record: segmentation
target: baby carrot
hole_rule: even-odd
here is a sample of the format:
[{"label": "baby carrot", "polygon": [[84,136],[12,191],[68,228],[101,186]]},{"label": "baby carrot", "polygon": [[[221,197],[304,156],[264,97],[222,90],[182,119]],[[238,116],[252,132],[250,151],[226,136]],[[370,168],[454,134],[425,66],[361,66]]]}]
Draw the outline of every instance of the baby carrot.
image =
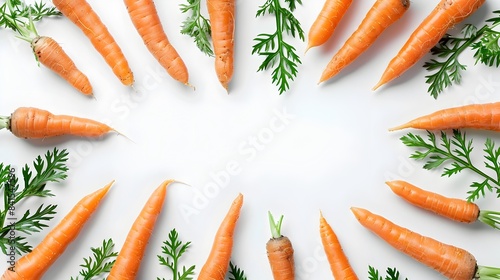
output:
[{"label": "baby carrot", "polygon": [[320,234],[323,246],[333,275],[335,279],[340,280],[357,280],[358,278],[350,264],[343,250],[339,240],[337,236],[322,214],[320,214]]},{"label": "baby carrot", "polygon": [[352,2],[352,0],[326,0],[320,12],[311,27],[308,34],[308,45],[306,51],[312,47],[318,46],[323,44],[331,37],[339,23],[343,17],[346,13]]},{"label": "baby carrot", "polygon": [[445,276],[449,279],[458,280],[466,280],[479,279],[474,277],[476,273],[477,266],[475,257],[469,252],[463,249],[443,243],[429,237],[424,236],[395,224],[381,216],[372,213],[364,209],[353,207],[351,209],[358,221],[365,227],[370,230],[396,249],[410,256],[416,260],[432,268]]},{"label": "baby carrot", "polygon": [[269,261],[273,275],[273,280],[291,280],[295,279],[295,273],[294,260],[293,256],[294,252],[291,242],[288,237],[281,235],[281,228],[283,217],[282,215],[277,223],[276,223],[271,213],[268,212],[272,235],[271,239],[266,243],[266,248]]},{"label": "baby carrot", "polygon": [[119,253],[113,266],[107,278],[109,280],[120,280],[135,279],[150,237],[154,229],[155,224],[163,206],[166,194],[167,186],[175,180],[166,180],[153,192],[131,228],[126,238],[123,246]]},{"label": "baby carrot", "polygon": [[400,51],[390,62],[383,74],[380,80],[373,89],[374,90],[400,76],[431,50],[446,33],[449,29],[475,12],[478,8],[484,4],[485,0],[441,0],[433,10],[414,31]]},{"label": "baby carrot", "polygon": [[359,56],[370,47],[381,34],[385,30],[403,16],[410,6],[410,0],[377,0],[370,9],[357,29],[349,38],[337,53],[332,58],[323,72],[319,82],[320,83],[329,79],[336,75],[343,69],[350,64]]},{"label": "baby carrot", "polygon": [[207,5],[211,28],[211,33],[215,57],[215,67],[216,73],[221,84],[228,91],[228,86],[233,74],[234,37],[235,13],[235,0],[207,0]]},{"label": "baby carrot", "polygon": [[161,23],[153,0],[124,0],[126,6],[131,19],[136,29],[140,35],[148,49],[155,58],[166,70],[174,79],[188,86],[188,71],[183,61],[175,49],[169,41]]},{"label": "baby carrot", "polygon": [[237,221],[239,217],[243,203],[243,195],[239,194],[235,199],[220,226],[215,236],[212,248],[210,252],[207,260],[203,266],[199,274],[198,280],[224,280],[228,269],[233,246],[233,237]]},{"label": "baby carrot", "polygon": [[10,117],[4,116],[0,116],[0,129],[6,128],[12,132],[16,137],[29,139],[42,138],[64,135],[71,135],[87,137],[99,137],[115,129],[113,129],[105,124],[93,120],[65,115],[55,115],[45,110],[31,107],[20,107],[13,112]]},{"label": "baby carrot", "polygon": [[11,269],[7,269],[0,280],[39,280],[50,267],[64,252],[67,247],[79,234],[85,224],[96,210],[102,199],[107,193],[114,181],[102,188],[82,198],[74,207],[47,235],[32,251],[19,259]]},{"label": "baby carrot", "polygon": [[497,229],[500,229],[499,225],[500,221],[500,212],[488,211],[480,211],[479,207],[477,204],[460,199],[446,197],[433,192],[427,191],[419,188],[405,181],[398,180],[386,182],[393,192],[410,203],[414,205],[455,221],[466,223],[472,223],[478,220],[487,224]]},{"label": "baby carrot", "polygon": [[500,131],[500,102],[494,103],[476,104],[467,105],[456,107],[439,110],[435,112],[415,119],[402,125],[389,129],[391,131],[399,130],[409,128],[432,130],[459,129],[463,128],[480,129],[485,130]]},{"label": "baby carrot", "polygon": [[133,74],[125,57],[122,51],[104,24],[86,0],[52,0],[54,6],[78,27],[90,40],[95,49],[99,52],[116,75],[124,85],[129,86],[133,85],[134,79]]}]

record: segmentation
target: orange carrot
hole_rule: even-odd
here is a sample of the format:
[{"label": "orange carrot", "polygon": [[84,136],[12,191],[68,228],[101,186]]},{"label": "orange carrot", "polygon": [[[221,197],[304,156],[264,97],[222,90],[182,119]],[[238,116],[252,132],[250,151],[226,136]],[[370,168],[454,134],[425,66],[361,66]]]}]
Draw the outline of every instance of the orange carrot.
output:
[{"label": "orange carrot", "polygon": [[85,95],[91,95],[93,90],[91,85],[86,75],[81,72],[70,58],[56,41],[49,37],[43,36],[38,36],[31,41],[31,46],[35,55],[37,56],[39,62],[47,67],[56,73],[68,82],[75,88]]},{"label": "orange carrot", "polygon": [[338,52],[332,58],[323,72],[320,81],[320,83],[329,79],[337,74],[343,69],[350,64],[359,56],[370,47],[381,34],[385,30],[403,16],[410,6],[410,0],[377,0],[368,12],[357,29],[349,38]]},{"label": "orange carrot", "polygon": [[20,107],[13,112],[10,117],[0,116],[0,129],[6,128],[12,132],[16,137],[29,139],[42,138],[64,135],[72,135],[86,137],[98,137],[114,130],[114,129],[102,123],[93,120],[65,115],[54,115],[46,110],[30,107]]},{"label": "orange carrot", "polygon": [[458,280],[473,280],[476,272],[477,266],[475,257],[472,254],[465,250],[451,245],[445,244],[429,237],[424,236],[395,224],[381,216],[372,213],[364,209],[353,207],[351,209],[358,221],[364,226],[380,237],[396,249],[410,256],[416,260],[432,268],[445,276],[449,279]]},{"label": "orange carrot", "polygon": [[133,73],[129,67],[128,63],[117,43],[99,17],[88,3],[86,0],[53,0],[53,5],[70,20],[81,29],[90,40],[94,47],[102,56],[122,83],[127,86],[131,86],[134,81]]},{"label": "orange carrot", "polygon": [[232,204],[229,210],[221,224],[215,236],[212,248],[210,252],[207,260],[203,266],[199,274],[198,280],[224,280],[228,269],[233,246],[233,237],[237,221],[239,217],[243,203],[243,195],[239,194],[232,203]]},{"label": "orange carrot", "polygon": [[6,270],[0,280],[39,280],[50,267],[64,252],[67,247],[79,234],[85,224],[98,207],[102,199],[107,193],[114,181],[102,188],[82,198],[74,207],[46,236],[32,251],[19,259],[14,266]]},{"label": "orange carrot", "polygon": [[346,13],[352,2],[352,0],[326,0],[320,12],[311,27],[308,34],[308,45],[306,51],[312,47],[318,46],[323,44],[331,37],[338,25],[341,20]]},{"label": "orange carrot", "polygon": [[124,0],[126,6],[131,19],[136,29],[140,35],[148,49],[155,58],[166,70],[174,79],[188,85],[188,71],[183,61],[175,49],[169,41],[161,23],[153,0]]},{"label": "orange carrot", "polygon": [[213,43],[215,58],[215,67],[216,73],[221,84],[228,91],[228,85],[233,75],[234,36],[235,12],[235,0],[207,0],[207,4],[210,22],[211,24],[211,34]]},{"label": "orange carrot", "polygon": [[320,214],[320,234],[325,253],[329,262],[331,270],[335,279],[340,280],[357,280],[358,278],[350,264],[343,250],[339,240],[337,236],[322,214]]},{"label": "orange carrot", "polygon": [[500,131],[500,102],[494,103],[467,105],[458,107],[443,109],[430,114],[415,119],[405,124],[389,129],[391,131],[399,130],[407,128],[413,128],[431,130],[459,129],[463,128],[480,129],[485,130]]},{"label": "orange carrot", "polygon": [[271,239],[266,243],[266,249],[274,280],[291,280],[295,279],[294,259],[293,257],[294,251],[293,247],[289,238],[281,234],[281,228],[283,217],[282,215],[277,223],[276,223],[273,217],[270,212],[268,212],[272,235]]},{"label": "orange carrot", "polygon": [[421,208],[435,213],[455,221],[466,223],[472,223],[478,220],[491,226],[494,228],[499,229],[500,219],[500,212],[480,210],[477,204],[460,199],[446,197],[433,192],[427,191],[419,188],[405,181],[398,180],[386,182],[393,192],[410,203]]},{"label": "orange carrot", "polygon": [[112,280],[116,279],[120,280],[135,279],[150,237],[154,229],[155,224],[163,206],[166,194],[167,186],[175,180],[166,180],[153,192],[131,228],[126,238],[123,246],[119,253],[113,266],[107,278],[108,280]]},{"label": "orange carrot", "polygon": [[430,51],[446,33],[449,29],[475,12],[480,6],[484,4],[485,0],[441,0],[433,10],[414,31],[397,55],[392,59],[383,74],[380,80],[373,89],[374,90],[400,76]]}]

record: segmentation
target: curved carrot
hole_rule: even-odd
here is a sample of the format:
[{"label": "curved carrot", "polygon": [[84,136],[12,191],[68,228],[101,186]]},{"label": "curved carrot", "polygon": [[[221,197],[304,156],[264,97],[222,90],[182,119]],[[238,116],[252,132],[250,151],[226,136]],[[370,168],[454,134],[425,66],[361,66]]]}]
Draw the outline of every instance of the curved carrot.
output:
[{"label": "curved carrot", "polygon": [[31,46],[35,55],[37,56],[39,62],[47,67],[56,73],[65,80],[82,93],[86,95],[91,95],[93,90],[89,80],[86,75],[81,72],[76,66],[72,60],[55,40],[49,37],[43,36],[38,36],[31,41]]},{"label": "curved carrot", "polygon": [[215,57],[215,67],[216,73],[221,84],[228,91],[228,85],[233,75],[234,36],[235,12],[235,0],[207,0],[207,5],[211,28],[211,33]]},{"label": "curved carrot", "polygon": [[337,236],[322,214],[320,214],[320,234],[323,246],[333,275],[335,279],[340,280],[357,280],[358,278],[350,264],[348,259],[345,254],[340,243]]},{"label": "curved carrot", "polygon": [[313,47],[318,46],[323,44],[331,37],[339,23],[343,17],[346,13],[352,2],[352,0],[326,0],[320,12],[310,28],[308,35],[308,45],[306,51]]},{"label": "curved carrot", "polygon": [[212,248],[210,252],[207,260],[203,266],[199,274],[198,280],[224,280],[228,269],[233,246],[233,237],[237,221],[239,217],[243,203],[243,195],[239,194],[232,203],[232,204],[229,210],[221,224],[215,236]]},{"label": "curved carrot", "polygon": [[435,213],[455,221],[467,223],[472,223],[478,220],[491,226],[494,228],[499,229],[500,219],[500,212],[480,210],[477,204],[460,199],[446,197],[433,192],[427,191],[419,188],[405,181],[398,180],[386,182],[393,192],[410,203],[421,208]]},{"label": "curved carrot", "polygon": [[150,237],[154,229],[155,224],[163,206],[166,194],[167,186],[175,180],[166,180],[153,192],[131,228],[126,238],[123,246],[119,253],[113,266],[107,278],[108,280],[112,280],[116,279],[120,280],[135,279]]},{"label": "curved carrot", "polygon": [[410,256],[416,260],[432,268],[445,276],[449,279],[460,280],[472,280],[476,272],[477,265],[475,257],[472,254],[465,250],[451,245],[445,244],[429,237],[424,236],[397,225],[381,216],[372,213],[364,209],[353,207],[351,209],[358,221],[365,227],[372,231],[396,249]]},{"label": "curved carrot", "polygon": [[46,110],[30,107],[20,107],[13,112],[10,117],[0,117],[0,128],[8,128],[16,137],[29,139],[42,138],[64,135],[71,135],[87,137],[99,137],[115,129],[113,129],[105,124],[89,119],[65,115],[55,115]]},{"label": "curved carrot", "polygon": [[124,85],[129,86],[133,85],[134,79],[133,74],[126,59],[117,43],[110,33],[107,28],[86,0],[53,0],[54,6],[78,27],[90,40],[95,49],[99,52],[116,75]]},{"label": "curved carrot", "polygon": [[158,62],[164,67],[171,77],[178,81],[188,85],[188,71],[183,61],[175,49],[169,41],[161,23],[153,0],[123,0],[126,6],[131,19],[136,29],[140,35],[148,49]]},{"label": "curved carrot", "polygon": [[373,89],[374,90],[400,76],[431,50],[446,33],[449,29],[475,12],[486,0],[441,0],[437,6],[433,10],[414,31],[397,55],[389,63],[380,80]]},{"label": "curved carrot", "polygon": [[276,223],[273,217],[270,212],[268,214],[271,228],[272,236],[270,240],[266,244],[266,249],[274,280],[291,280],[295,279],[294,257],[293,259],[294,250],[289,238],[281,234],[281,227],[283,216],[281,216],[279,221]]},{"label": "curved carrot", "polygon": [[319,82],[320,83],[329,79],[337,74],[343,69],[350,64],[359,56],[370,47],[381,34],[385,30],[391,25],[401,18],[410,6],[410,0],[377,0],[370,9],[357,29],[349,38],[338,52],[332,58],[323,72]]},{"label": "curved carrot", "polygon": [[413,128],[431,130],[459,129],[464,128],[481,129],[485,130],[500,131],[500,102],[495,103],[479,104],[475,104],[443,109],[435,112],[415,119],[402,125],[389,129],[391,131],[399,130],[407,128]]},{"label": "curved carrot", "polygon": [[19,259],[15,264],[13,270],[6,270],[0,280],[39,280],[50,267],[64,252],[67,247],[78,235],[85,224],[98,207],[102,199],[107,193],[114,181],[104,187],[82,198],[74,207],[46,236],[32,251]]}]

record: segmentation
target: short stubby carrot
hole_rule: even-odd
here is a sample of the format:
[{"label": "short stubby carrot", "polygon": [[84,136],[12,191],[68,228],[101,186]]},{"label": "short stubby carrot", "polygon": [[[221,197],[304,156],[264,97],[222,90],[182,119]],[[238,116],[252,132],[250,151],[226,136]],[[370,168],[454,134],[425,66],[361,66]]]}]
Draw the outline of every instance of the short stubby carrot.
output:
[{"label": "short stubby carrot", "polygon": [[279,222],[275,222],[274,218],[269,211],[268,214],[272,236],[266,244],[266,249],[269,262],[274,280],[291,280],[295,279],[295,271],[294,250],[291,242],[289,238],[281,234],[281,229],[283,217],[282,215],[278,221]]},{"label": "short stubby carrot", "polygon": [[232,78],[234,69],[234,40],[235,18],[235,0],[207,0],[207,5],[211,27],[211,33],[215,57],[215,71],[222,86],[228,91],[228,85]]},{"label": "short stubby carrot", "polygon": [[19,259],[15,264],[13,270],[7,269],[0,279],[3,280],[39,280],[50,267],[64,252],[69,244],[76,239],[85,224],[96,210],[104,197],[114,182],[113,181],[104,187],[82,198],[70,211],[45,237],[32,251]]},{"label": "short stubby carrot", "polygon": [[89,38],[95,49],[99,52],[106,62],[111,68],[114,73],[124,85],[129,86],[133,85],[134,79],[133,74],[125,57],[121,49],[107,28],[86,0],[52,0],[54,6],[78,27]]},{"label": "short stubby carrot", "polygon": [[396,249],[410,256],[416,260],[432,268],[445,276],[449,279],[458,280],[473,280],[477,269],[477,265],[475,257],[469,252],[461,248],[446,244],[426,236],[424,236],[395,224],[383,217],[372,213],[367,210],[361,208],[351,207],[351,209],[358,221],[365,227],[370,230]]},{"label": "short stubby carrot", "polygon": [[166,180],[153,192],[141,211],[139,215],[133,224],[126,238],[123,246],[119,253],[113,266],[107,278],[109,280],[130,280],[135,279],[141,263],[146,247],[153,232],[155,224],[163,206],[168,185],[174,182],[174,180]]},{"label": "short stubby carrot", "polygon": [[176,80],[184,84],[188,85],[188,81],[189,77],[187,68],[179,54],[170,42],[162,26],[153,0],[124,0],[126,6],[131,19],[136,29],[140,35],[149,51],[168,73],[172,77]]},{"label": "short stubby carrot", "polygon": [[234,239],[234,233],[243,203],[243,195],[239,194],[232,203],[230,208],[225,217],[220,225],[218,230],[215,235],[212,248],[206,261],[199,274],[198,280],[224,280],[229,267],[229,263],[231,257]]},{"label": "short stubby carrot", "polygon": [[323,72],[319,82],[320,83],[329,79],[336,75],[343,69],[350,64],[373,44],[382,33],[385,30],[403,16],[410,6],[410,0],[377,0],[370,9],[357,29],[348,39],[338,52],[333,56]]},{"label": "short stubby carrot", "polygon": [[48,111],[31,107],[20,107],[13,112],[10,117],[0,117],[0,128],[6,128],[12,132],[16,137],[29,139],[44,138],[65,135],[70,135],[86,137],[98,137],[115,130],[105,124],[89,119],[65,115],[55,115]]},{"label": "short stubby carrot", "polygon": [[349,262],[347,257],[344,252],[340,242],[337,236],[322,214],[320,214],[320,235],[325,253],[327,257],[333,275],[335,279],[340,280],[357,280],[358,278]]},{"label": "short stubby carrot", "polygon": [[500,102],[494,102],[496,103],[476,104],[467,105],[456,107],[443,109],[424,116],[419,117],[405,124],[389,129],[391,131],[399,130],[409,128],[432,130],[461,129],[465,128],[487,130],[496,131],[500,131]]},{"label": "short stubby carrot", "polygon": [[379,82],[374,86],[373,90],[395,79],[401,75],[415,64],[433,48],[451,27],[459,23],[472,14],[481,6],[485,3],[485,0],[441,0],[437,5],[415,30],[395,57],[390,61],[383,74]]},{"label": "short stubby carrot", "polygon": [[332,35],[343,17],[346,13],[352,2],[352,0],[326,0],[320,12],[315,20],[311,26],[308,35],[308,45],[306,51],[311,48],[317,46],[324,44]]},{"label": "short stubby carrot", "polygon": [[39,62],[47,67],[56,73],[82,93],[86,95],[91,95],[93,91],[92,86],[87,76],[78,69],[73,61],[56,41],[50,37],[44,36],[38,36],[31,41],[31,46],[35,55],[37,56]]}]

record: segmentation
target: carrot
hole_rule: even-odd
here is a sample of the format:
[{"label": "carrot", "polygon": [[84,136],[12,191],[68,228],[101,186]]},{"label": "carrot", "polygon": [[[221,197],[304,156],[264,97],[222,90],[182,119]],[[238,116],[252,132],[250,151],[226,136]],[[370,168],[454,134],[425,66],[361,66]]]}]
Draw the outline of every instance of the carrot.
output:
[{"label": "carrot", "polygon": [[40,279],[43,275],[50,267],[64,252],[67,247],[79,234],[85,224],[98,207],[102,199],[107,193],[114,181],[112,181],[104,187],[82,198],[74,207],[45,237],[32,251],[19,259],[14,266],[6,270],[0,280],[35,280]]},{"label": "carrot", "polygon": [[350,64],[359,56],[370,47],[381,34],[385,30],[403,16],[410,6],[410,0],[377,0],[370,9],[357,29],[349,38],[337,53],[332,58],[323,72],[319,82],[320,83],[329,79],[336,75],[343,69]]},{"label": "carrot", "polygon": [[101,55],[105,59],[106,63],[110,66],[114,73],[124,85],[129,86],[133,85],[134,79],[133,74],[124,55],[115,40],[99,17],[88,3],[86,0],[53,0],[54,6],[78,27],[90,40],[94,47]]},{"label": "carrot", "polygon": [[477,204],[460,199],[446,197],[433,192],[427,191],[419,188],[405,181],[398,180],[386,182],[393,192],[410,203],[424,209],[458,222],[468,223],[472,223],[478,220],[487,224],[497,229],[500,229],[498,225],[500,222],[500,212],[490,211],[481,211]]},{"label": "carrot", "polygon": [[443,243],[429,237],[424,236],[395,224],[381,216],[372,213],[364,209],[353,207],[351,209],[357,219],[362,225],[370,230],[380,237],[396,249],[410,256],[416,260],[432,268],[445,276],[449,279],[458,280],[473,280],[476,272],[477,266],[475,257],[469,252],[463,249]]},{"label": "carrot", "polygon": [[458,129],[463,128],[480,129],[485,130],[500,131],[500,102],[495,103],[479,104],[474,104],[450,108],[440,110],[435,112],[415,119],[402,125],[388,129],[391,131],[399,130],[407,128],[413,128],[431,130]]},{"label": "carrot", "polygon": [[210,252],[207,260],[203,266],[199,274],[198,280],[223,280],[228,270],[231,255],[233,246],[233,237],[237,221],[239,217],[243,203],[243,195],[239,194],[232,203],[232,204],[229,210],[221,224],[215,236],[212,248]]},{"label": "carrot", "polygon": [[397,55],[389,63],[380,80],[373,89],[374,90],[400,76],[430,51],[446,33],[449,29],[475,12],[480,6],[484,4],[485,0],[441,0],[433,10],[414,31]]},{"label": "carrot", "polygon": [[318,46],[323,44],[331,37],[338,25],[341,20],[346,13],[352,2],[352,0],[326,0],[320,12],[315,20],[311,26],[308,35],[308,45],[306,51],[313,47]]},{"label": "carrot", "polygon": [[271,213],[268,212],[272,235],[271,239],[266,243],[266,248],[269,261],[273,275],[273,280],[291,280],[295,279],[294,259],[293,257],[294,251],[293,247],[289,238],[281,234],[281,228],[283,217],[282,215],[277,223],[276,223]]},{"label": "carrot", "polygon": [[350,264],[343,250],[339,240],[337,236],[322,214],[320,214],[320,234],[325,253],[329,262],[331,270],[335,279],[340,280],[357,280],[358,278]]},{"label": "carrot", "polygon": [[209,17],[211,25],[211,33],[215,57],[215,67],[216,73],[221,84],[228,91],[228,86],[233,74],[234,37],[235,13],[235,0],[207,0],[207,5]]},{"label": "carrot", "polygon": [[55,115],[46,110],[30,107],[20,107],[13,112],[10,117],[0,116],[0,129],[5,128],[9,130],[16,136],[20,138],[33,139],[50,137],[64,135],[71,135],[87,137],[98,137],[115,130],[105,124],[89,119],[65,115]]},{"label": "carrot", "polygon": [[188,71],[183,61],[175,49],[169,41],[167,36],[162,26],[153,0],[124,0],[126,6],[131,19],[136,29],[140,35],[148,49],[158,62],[164,67],[171,77],[184,84],[188,85]]},{"label": "carrot", "polygon": [[132,226],[116,259],[116,261],[111,270],[107,278],[109,280],[119,279],[120,280],[135,279],[150,237],[154,229],[155,224],[163,206],[166,194],[167,186],[175,180],[166,180],[153,192],[142,210]]},{"label": "carrot", "polygon": [[46,36],[38,36],[31,41],[31,46],[35,55],[37,56],[39,62],[47,67],[56,73],[65,80],[82,93],[86,95],[92,95],[92,86],[86,75],[80,71],[72,60],[55,40]]}]

